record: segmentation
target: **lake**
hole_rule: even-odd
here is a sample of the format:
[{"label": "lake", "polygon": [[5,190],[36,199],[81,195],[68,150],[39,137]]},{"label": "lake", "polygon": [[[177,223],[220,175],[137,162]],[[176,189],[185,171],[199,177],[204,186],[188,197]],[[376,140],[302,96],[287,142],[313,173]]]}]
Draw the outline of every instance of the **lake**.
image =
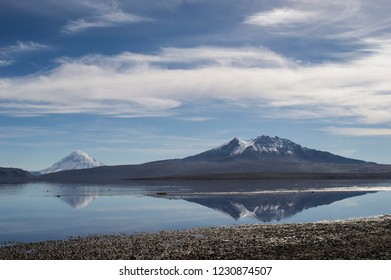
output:
[{"label": "lake", "polygon": [[98,234],[127,234],[131,233],[213,226],[226,226],[244,224],[292,223],[342,219],[371,216],[391,213],[391,181],[327,181],[281,182],[232,181],[228,182],[173,182],[137,183],[104,185],[39,183],[0,185],[0,243],[19,242],[32,242]]}]

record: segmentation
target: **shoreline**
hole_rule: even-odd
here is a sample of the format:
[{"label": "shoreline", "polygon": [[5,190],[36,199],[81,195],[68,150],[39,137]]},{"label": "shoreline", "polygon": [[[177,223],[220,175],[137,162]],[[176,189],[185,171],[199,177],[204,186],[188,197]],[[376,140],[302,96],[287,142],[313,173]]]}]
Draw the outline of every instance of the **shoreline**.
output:
[{"label": "shoreline", "polygon": [[391,215],[383,215],[374,217],[334,221],[326,221],[307,223],[268,225],[242,225],[227,227],[196,228],[187,230],[175,230],[127,235],[100,235],[74,238],[66,240],[54,241],[47,241],[36,243],[21,243],[0,247],[0,259],[5,260],[93,260],[97,259],[106,260],[123,260],[128,259],[151,260],[198,260],[229,259],[233,260],[258,259],[303,259],[307,260],[318,259],[330,259],[339,260],[343,259],[386,260],[391,259]]}]

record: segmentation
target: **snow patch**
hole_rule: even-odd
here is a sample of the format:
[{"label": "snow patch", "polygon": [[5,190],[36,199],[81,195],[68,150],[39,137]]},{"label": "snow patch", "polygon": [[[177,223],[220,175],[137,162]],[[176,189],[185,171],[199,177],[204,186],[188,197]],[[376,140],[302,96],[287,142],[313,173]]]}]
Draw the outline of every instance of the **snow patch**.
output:
[{"label": "snow patch", "polygon": [[251,150],[256,152],[274,154],[280,154],[282,153],[293,157],[294,153],[293,149],[294,143],[288,140],[275,137],[273,138],[265,136],[261,136],[254,139],[248,140],[243,140],[235,138],[229,142],[222,145],[213,150],[217,150],[221,149],[225,147],[231,143],[236,142],[236,146],[231,151],[230,155],[237,155],[241,154],[246,151]]},{"label": "snow patch", "polygon": [[97,167],[101,166],[105,166],[104,165],[103,163],[98,161],[91,157],[86,153],[82,151],[78,150],[76,150],[70,154],[54,164],[48,168],[40,171],[41,174],[45,174],[63,171],[67,170],[84,169]]}]

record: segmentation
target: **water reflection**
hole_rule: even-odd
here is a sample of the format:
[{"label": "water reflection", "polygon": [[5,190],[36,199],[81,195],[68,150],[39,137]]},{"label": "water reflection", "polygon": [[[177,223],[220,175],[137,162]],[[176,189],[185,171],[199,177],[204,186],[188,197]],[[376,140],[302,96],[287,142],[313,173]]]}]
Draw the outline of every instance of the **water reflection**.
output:
[{"label": "water reflection", "polygon": [[92,202],[98,197],[98,195],[96,196],[69,196],[61,197],[61,200],[65,202],[73,208],[76,209],[81,209],[87,206]]},{"label": "water reflection", "polygon": [[357,196],[364,195],[370,192],[321,192],[317,193],[311,192],[300,192],[296,193],[288,193],[253,195],[229,195],[199,196],[183,198],[187,201],[193,202],[226,214],[236,220],[246,217],[250,217],[263,222],[278,221],[282,219],[290,217],[306,209],[317,207],[323,205],[328,205],[334,202]]},{"label": "water reflection", "polygon": [[90,186],[79,186],[76,188],[75,186],[71,187],[64,187],[62,184],[59,189],[57,189],[57,196],[63,201],[75,209],[81,209],[87,207],[91,203],[98,197],[102,195],[106,191],[102,187]]},{"label": "water reflection", "polygon": [[[54,184],[34,183],[23,185],[0,185],[0,243],[6,241],[39,241],[51,239],[61,239],[79,235],[128,233],[211,226],[222,226],[252,223],[304,222],[350,218],[391,213],[391,191],[391,182],[368,185],[355,182],[346,189],[347,182],[338,183],[330,181],[331,191],[321,188],[314,191],[293,191],[285,186],[274,183],[268,187],[237,182],[231,186],[218,182],[211,184],[177,185],[165,181],[165,185],[125,184],[98,185],[66,184],[62,185]],[[338,192],[335,187],[343,187]]]},{"label": "water reflection", "polygon": [[[355,191],[343,192],[339,191],[337,192],[303,192],[281,193],[269,193],[260,195],[256,194],[236,195],[211,195],[185,196],[181,198],[182,200],[200,205],[223,213],[231,217],[235,220],[243,218],[251,218],[263,222],[279,221],[285,218],[291,217],[307,209],[329,204],[352,197],[364,195],[371,192]],[[99,197],[107,195],[107,188],[106,191],[101,188],[91,187],[80,187],[77,191],[68,188],[61,191],[57,197],[75,209],[81,209],[86,207]],[[172,199],[173,195],[168,197]]]}]

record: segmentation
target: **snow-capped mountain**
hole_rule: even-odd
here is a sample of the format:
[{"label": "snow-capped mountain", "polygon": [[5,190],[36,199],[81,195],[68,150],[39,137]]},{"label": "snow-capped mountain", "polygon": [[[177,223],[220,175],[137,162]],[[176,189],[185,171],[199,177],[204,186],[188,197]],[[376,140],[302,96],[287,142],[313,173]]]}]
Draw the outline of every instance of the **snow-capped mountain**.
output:
[{"label": "snow-capped mountain", "polygon": [[102,166],[104,166],[104,164],[98,161],[91,157],[86,153],[82,151],[76,150],[70,154],[46,169],[39,171],[41,174],[45,174],[57,172],[66,170],[83,169],[92,168]]},{"label": "snow-capped mountain", "polygon": [[256,160],[267,159],[291,161],[305,161],[318,162],[350,164],[364,163],[364,161],[347,158],[330,153],[307,148],[301,146],[287,139],[277,137],[261,136],[254,139],[245,141],[235,138],[224,144],[208,151],[186,158],[188,160],[219,161],[223,161],[239,159],[244,160]]}]

